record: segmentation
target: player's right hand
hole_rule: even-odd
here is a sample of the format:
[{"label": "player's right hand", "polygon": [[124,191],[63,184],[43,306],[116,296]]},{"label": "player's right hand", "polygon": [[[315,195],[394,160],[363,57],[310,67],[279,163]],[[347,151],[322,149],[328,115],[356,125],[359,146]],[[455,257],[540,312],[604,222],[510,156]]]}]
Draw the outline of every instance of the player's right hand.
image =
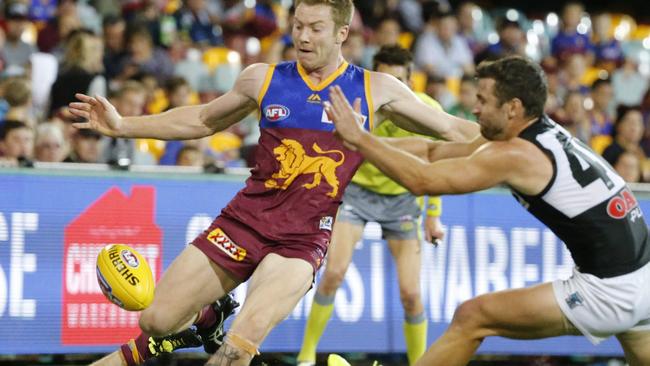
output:
[{"label": "player's right hand", "polygon": [[121,137],[122,118],[112,104],[105,98],[101,96],[92,97],[78,92],[75,96],[81,102],[73,102],[69,104],[69,110],[74,115],[86,119],[87,122],[73,123],[74,127],[82,129],[86,128],[95,130],[105,135],[113,137]]}]

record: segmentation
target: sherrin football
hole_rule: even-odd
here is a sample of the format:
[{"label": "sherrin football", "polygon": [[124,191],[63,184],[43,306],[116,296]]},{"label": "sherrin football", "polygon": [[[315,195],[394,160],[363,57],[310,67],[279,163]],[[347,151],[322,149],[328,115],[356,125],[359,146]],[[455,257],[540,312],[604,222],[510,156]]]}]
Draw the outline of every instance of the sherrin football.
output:
[{"label": "sherrin football", "polygon": [[138,252],[126,245],[120,244],[110,244],[103,248],[98,255],[96,267],[98,283],[103,293],[111,302],[128,311],[137,311],[142,310],[149,306],[153,299],[155,282],[150,268],[147,262]]}]

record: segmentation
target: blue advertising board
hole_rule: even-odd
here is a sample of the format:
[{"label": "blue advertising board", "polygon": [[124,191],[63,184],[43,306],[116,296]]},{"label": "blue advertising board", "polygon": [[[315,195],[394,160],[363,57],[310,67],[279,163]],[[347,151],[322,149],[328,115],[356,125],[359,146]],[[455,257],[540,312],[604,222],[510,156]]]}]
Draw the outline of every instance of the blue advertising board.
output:
[{"label": "blue advertising board", "polygon": [[[136,247],[150,263],[157,277],[192,239],[204,229],[243,185],[242,177],[199,175],[170,175],[109,172],[46,172],[34,170],[0,170],[0,354],[47,353],[82,353],[110,351],[128,338],[137,334],[137,313],[128,313],[109,303],[100,292],[95,276],[95,258],[100,248],[109,243],[121,242]],[[492,190],[475,194],[444,197],[443,221],[446,227],[446,238],[440,246],[423,245],[422,291],[429,328],[429,343],[443,332],[460,302],[486,292],[527,286],[570,276],[573,264],[563,244],[547,229],[527,212],[504,190]],[[356,247],[352,263],[336,299],[333,317],[319,347],[319,351],[405,352],[402,332],[403,317],[394,265],[377,225],[371,222],[366,228],[363,239]],[[518,341],[499,338],[489,339],[479,349],[480,353],[621,355],[623,351],[613,338],[595,347],[582,337],[561,337],[536,341]],[[313,288],[285,320],[272,332],[260,349],[266,352],[294,352],[299,349],[304,325],[312,300]],[[641,195],[638,200],[643,209],[650,209],[650,200]],[[245,283],[234,293],[241,302],[245,298]]]}]

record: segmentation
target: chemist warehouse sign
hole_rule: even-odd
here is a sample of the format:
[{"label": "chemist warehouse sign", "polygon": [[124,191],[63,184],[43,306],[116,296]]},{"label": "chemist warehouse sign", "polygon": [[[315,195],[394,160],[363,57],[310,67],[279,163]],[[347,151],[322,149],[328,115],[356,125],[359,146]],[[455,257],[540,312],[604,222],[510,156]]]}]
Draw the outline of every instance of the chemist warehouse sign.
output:
[{"label": "chemist warehouse sign", "polygon": [[[132,173],[43,173],[38,171],[0,170],[0,354],[100,352],[113,350],[115,346],[136,335],[138,314],[123,311],[104,299],[95,279],[95,258],[100,248],[109,243],[124,243],[136,247],[148,261],[157,279],[189,241],[203,230],[243,185],[243,178],[222,176],[188,176],[184,178]],[[522,209],[510,195],[501,191],[490,191],[478,194],[445,197],[443,219],[447,227],[446,241],[436,249],[429,245],[423,248],[423,296],[429,324],[429,342],[441,334],[452,317],[455,308],[464,300],[489,291],[521,287],[568,276],[572,267],[570,256],[556,237]],[[364,240],[358,245],[343,287],[336,296],[334,316],[321,342],[321,351],[403,352],[405,348],[401,330],[403,317],[393,263],[375,224],[366,227]],[[595,348],[581,337],[564,337],[532,342],[513,341],[497,338],[486,341],[479,350],[486,353],[603,354],[623,354],[612,338]],[[295,352],[299,347],[305,320],[311,305],[311,292],[298,305],[289,317],[273,331],[261,349],[266,352],[278,351]],[[650,213],[650,201],[639,195],[640,206]],[[242,301],[245,289],[243,285],[235,294]]]}]

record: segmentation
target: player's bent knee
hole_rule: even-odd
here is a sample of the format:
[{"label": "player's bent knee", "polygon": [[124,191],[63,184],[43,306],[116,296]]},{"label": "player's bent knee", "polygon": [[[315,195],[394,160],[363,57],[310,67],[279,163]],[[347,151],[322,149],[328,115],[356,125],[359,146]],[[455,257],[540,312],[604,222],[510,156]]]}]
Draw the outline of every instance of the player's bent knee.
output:
[{"label": "player's bent knee", "polygon": [[329,294],[335,292],[340,286],[345,278],[346,268],[327,268],[323,276],[319,285],[320,289]]},{"label": "player's bent knee", "polygon": [[176,324],[169,319],[160,311],[150,308],[146,308],[141,314],[139,321],[139,326],[143,332],[152,336],[163,336],[171,334],[175,329]]},{"label": "player's bent knee", "polygon": [[483,314],[480,296],[479,298],[470,299],[460,304],[455,311],[450,327],[457,331],[465,333],[469,335],[479,335],[485,324],[485,320]]},{"label": "player's bent knee", "polygon": [[421,307],[421,294],[416,287],[411,289],[400,289],[400,298],[405,312],[410,314],[414,312],[417,308]]}]

